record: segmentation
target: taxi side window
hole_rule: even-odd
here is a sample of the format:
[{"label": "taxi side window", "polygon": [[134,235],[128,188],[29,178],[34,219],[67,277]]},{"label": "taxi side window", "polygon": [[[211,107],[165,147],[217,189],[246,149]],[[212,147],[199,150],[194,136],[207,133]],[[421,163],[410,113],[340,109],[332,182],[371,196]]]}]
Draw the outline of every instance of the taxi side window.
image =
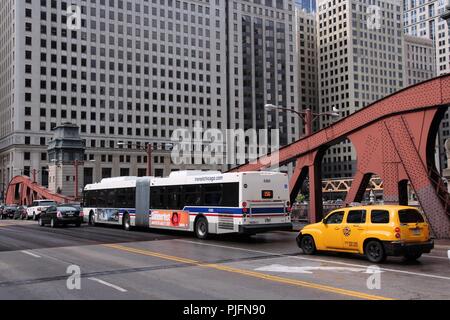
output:
[{"label": "taxi side window", "polygon": [[326,224],[338,224],[342,223],[344,215],[344,211],[338,211],[340,212],[336,212],[330,215],[325,221]]},{"label": "taxi side window", "polygon": [[350,210],[347,217],[347,223],[352,224],[358,224],[365,223],[366,221],[366,210]]},{"label": "taxi side window", "polygon": [[372,210],[371,213],[371,223],[378,224],[384,224],[389,223],[389,211],[383,210]]}]

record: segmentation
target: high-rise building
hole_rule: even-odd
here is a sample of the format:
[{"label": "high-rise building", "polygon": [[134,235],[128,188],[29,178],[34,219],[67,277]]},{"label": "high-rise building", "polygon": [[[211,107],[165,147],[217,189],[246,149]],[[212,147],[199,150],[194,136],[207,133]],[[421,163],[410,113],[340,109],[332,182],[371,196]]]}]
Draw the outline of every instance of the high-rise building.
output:
[{"label": "high-rise building", "polygon": [[[448,73],[450,72],[450,28],[446,21],[441,18],[446,6],[450,4],[447,0],[403,0],[404,11],[403,20],[405,34],[431,39],[434,43],[436,55],[436,71],[437,75]],[[439,155],[440,163],[444,164],[447,163],[446,159],[445,140],[450,138],[450,125],[448,112],[447,111],[440,126],[439,133]],[[445,168],[445,164],[439,168],[441,172]]]},{"label": "high-rise building", "polygon": [[[316,18],[315,14],[304,11],[301,7],[296,7],[296,31],[297,43],[298,65],[298,84],[299,86],[298,97],[299,104],[301,109],[310,109],[314,112],[318,112],[318,84],[317,80],[318,75],[317,68],[317,39]],[[313,131],[317,130],[320,122],[316,121],[313,124]],[[301,135],[305,134],[304,129]]]},{"label": "high-rise building", "polygon": [[[269,103],[297,108],[297,95],[293,0],[245,1],[199,0],[115,0],[68,0],[1,0],[0,5],[0,184],[3,191],[11,177],[20,174],[30,175],[33,170],[37,170],[37,181],[45,185],[48,174],[47,142],[52,138],[52,128],[67,122],[78,125],[86,145],[86,158],[84,164],[84,182],[99,181],[103,177],[123,175],[145,175],[147,158],[142,149],[147,142],[162,144],[170,140],[173,131],[178,128],[193,128],[195,121],[201,121],[204,128],[281,128],[281,143],[287,143],[298,137],[298,120],[292,114],[265,113],[264,104]],[[167,175],[172,169],[189,168],[218,168],[210,165],[176,167],[171,164],[169,152],[154,150],[153,159],[154,175]]]},{"label": "high-rise building", "polygon": [[252,128],[259,129],[268,128],[280,130],[280,144],[283,145],[295,141],[298,136],[300,122],[296,114],[274,110],[266,110],[264,105],[269,104],[297,110],[298,106],[297,69],[297,61],[295,45],[295,13],[293,0],[253,1],[236,0],[226,1],[228,8],[228,52],[229,64],[228,68],[229,76],[229,125],[231,129],[242,128],[246,130]]},{"label": "high-rise building", "polygon": [[301,10],[306,12],[309,13],[314,13],[316,10],[316,0],[295,0],[296,5],[301,8]]},{"label": "high-rise building", "polygon": [[434,43],[431,39],[422,38],[408,35],[404,35],[404,63],[405,67],[404,74],[404,82],[405,86],[410,86],[428,79],[435,77],[436,73],[436,57]]},{"label": "high-rise building", "polygon": [[[376,1],[354,0],[318,0],[317,5],[319,85],[319,104],[320,112],[331,112],[334,108],[338,109],[341,116],[346,116],[404,87],[403,78],[403,31],[401,23],[402,11],[402,4],[400,0],[384,0]],[[348,141],[343,141],[326,151],[322,168],[323,178],[349,177],[353,175],[356,168],[355,155]],[[333,118],[322,118],[322,127],[332,123]]]}]

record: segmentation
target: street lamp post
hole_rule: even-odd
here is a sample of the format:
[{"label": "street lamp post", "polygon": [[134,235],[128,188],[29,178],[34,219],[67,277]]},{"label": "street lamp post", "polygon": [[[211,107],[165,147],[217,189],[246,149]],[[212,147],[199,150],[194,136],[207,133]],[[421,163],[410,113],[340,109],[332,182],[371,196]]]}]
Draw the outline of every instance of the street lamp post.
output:
[{"label": "street lamp post", "polygon": [[151,143],[148,143],[147,146],[146,150],[147,154],[147,176],[151,176],[152,170],[152,155],[153,147]]},{"label": "street lamp post", "polygon": [[303,111],[298,111],[288,108],[278,106],[271,104],[266,104],[265,107],[268,110],[278,110],[286,112],[291,112],[297,115],[304,121],[305,129],[305,136],[308,136],[312,134],[312,125],[315,120],[321,116],[324,116],[339,117],[339,115],[338,111],[334,106],[332,112],[315,113],[309,108]]},{"label": "street lamp post", "polygon": [[74,161],[75,175],[74,183],[75,187],[75,201],[78,200],[79,191],[78,190],[78,170],[79,162],[76,158]]}]

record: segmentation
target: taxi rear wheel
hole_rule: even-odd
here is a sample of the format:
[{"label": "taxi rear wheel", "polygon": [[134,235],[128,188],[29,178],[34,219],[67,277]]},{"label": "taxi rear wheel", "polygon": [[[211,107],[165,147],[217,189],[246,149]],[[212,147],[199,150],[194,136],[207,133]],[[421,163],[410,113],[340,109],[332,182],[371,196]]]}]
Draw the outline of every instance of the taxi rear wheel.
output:
[{"label": "taxi rear wheel", "polygon": [[302,237],[300,244],[300,246],[304,254],[310,255],[314,254],[316,250],[315,243],[313,237],[309,235],[306,235]]},{"label": "taxi rear wheel", "polygon": [[385,261],[386,257],[385,251],[383,246],[381,242],[375,240],[371,240],[366,244],[365,249],[365,254],[368,260],[373,263],[380,263],[384,261]]}]

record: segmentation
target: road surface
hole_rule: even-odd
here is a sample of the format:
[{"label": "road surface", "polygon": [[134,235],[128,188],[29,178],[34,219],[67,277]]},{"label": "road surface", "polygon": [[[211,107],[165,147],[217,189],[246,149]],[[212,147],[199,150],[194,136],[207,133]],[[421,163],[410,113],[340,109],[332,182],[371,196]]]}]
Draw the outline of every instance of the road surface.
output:
[{"label": "road surface", "polygon": [[[8,221],[0,221],[0,299],[192,299],[196,300],[219,299],[441,299],[450,299],[450,262],[446,246],[438,246],[431,254],[425,255],[417,262],[405,264],[400,258],[391,258],[378,269],[361,257],[343,254],[319,254],[311,256],[302,255],[295,242],[296,232],[276,232],[248,237],[236,236],[216,237],[206,241],[197,240],[192,234],[149,230],[127,232],[115,227],[93,227],[84,225],[80,228],[70,227],[52,229],[48,227],[39,227],[35,221]],[[82,277],[76,278],[79,270]]]}]

